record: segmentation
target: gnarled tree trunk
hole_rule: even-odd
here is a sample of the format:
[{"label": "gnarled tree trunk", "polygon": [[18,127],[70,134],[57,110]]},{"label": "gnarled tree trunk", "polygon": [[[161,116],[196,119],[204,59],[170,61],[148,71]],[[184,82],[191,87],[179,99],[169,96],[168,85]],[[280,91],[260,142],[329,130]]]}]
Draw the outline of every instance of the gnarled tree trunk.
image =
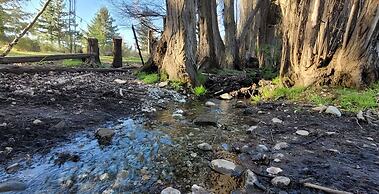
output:
[{"label": "gnarled tree trunk", "polygon": [[315,85],[334,85],[352,87],[361,87],[369,84],[378,79],[379,75],[379,1],[375,0],[365,0],[361,1],[357,0],[332,1],[322,0],[302,0],[298,1],[279,0],[282,12],[283,45],[280,76],[287,85],[300,85],[304,86]]},{"label": "gnarled tree trunk", "polygon": [[[217,5],[216,0],[210,0],[211,2],[211,7],[212,23],[213,34],[214,38],[214,42],[216,57],[217,62],[218,66],[219,66],[224,63],[225,59],[225,46],[221,36],[218,23],[217,10]],[[204,0],[200,0],[202,1]]]},{"label": "gnarled tree trunk", "polygon": [[154,64],[159,67],[158,68],[161,74],[166,74],[169,80],[173,80],[194,85],[197,85],[196,76],[196,35],[196,0],[167,0],[166,3],[167,9],[166,24],[161,38],[156,47],[153,47],[153,53],[152,57],[148,62]]}]

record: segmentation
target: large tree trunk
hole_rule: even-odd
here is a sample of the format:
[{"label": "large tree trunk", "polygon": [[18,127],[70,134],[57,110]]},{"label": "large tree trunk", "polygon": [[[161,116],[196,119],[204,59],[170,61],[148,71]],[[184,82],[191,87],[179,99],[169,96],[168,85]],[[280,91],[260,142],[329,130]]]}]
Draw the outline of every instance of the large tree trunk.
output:
[{"label": "large tree trunk", "polygon": [[236,30],[235,13],[234,9],[235,1],[233,0],[224,0],[224,17],[225,37],[225,63],[222,64],[222,67],[231,69],[237,66],[238,64],[237,59],[238,61],[238,53],[236,39]]},{"label": "large tree trunk", "polygon": [[[215,49],[216,57],[217,62],[219,66],[225,62],[225,46],[220,34],[218,19],[217,10],[217,5],[216,0],[210,0],[211,2],[211,9],[212,21],[212,25],[214,40]],[[204,0],[200,0],[202,1]]]},{"label": "large tree trunk", "polygon": [[178,81],[195,85],[197,84],[196,77],[196,68],[195,64],[196,60],[196,18],[196,0],[166,0],[167,9],[166,24],[161,39],[155,49],[151,62],[157,65],[161,74],[166,74],[170,80]]},{"label": "large tree trunk", "polygon": [[282,11],[283,45],[280,76],[287,85],[300,85],[304,86],[315,85],[334,85],[352,87],[361,87],[370,84],[379,78],[379,43],[378,39],[379,29],[379,1],[375,0],[365,0],[361,1],[357,0],[334,1],[320,0],[300,0],[300,4],[296,1],[280,0],[279,3]]},{"label": "large tree trunk", "polygon": [[[255,47],[254,33],[251,28],[255,25],[254,19],[251,23],[248,20],[248,19],[250,15],[254,10],[254,5],[256,4],[257,0],[240,0],[239,11],[239,17],[237,29],[238,37],[239,56],[240,60],[244,65],[248,59],[253,56],[252,50],[253,52]],[[243,37],[240,36],[244,33]],[[248,28],[245,30],[243,29]]]},{"label": "large tree trunk", "polygon": [[216,59],[215,47],[213,31],[212,19],[212,15],[210,10],[211,4],[212,4],[210,0],[198,0],[198,9],[199,17],[198,21],[199,31],[199,37],[198,54],[199,68],[202,69],[208,69],[218,67],[218,62]]}]

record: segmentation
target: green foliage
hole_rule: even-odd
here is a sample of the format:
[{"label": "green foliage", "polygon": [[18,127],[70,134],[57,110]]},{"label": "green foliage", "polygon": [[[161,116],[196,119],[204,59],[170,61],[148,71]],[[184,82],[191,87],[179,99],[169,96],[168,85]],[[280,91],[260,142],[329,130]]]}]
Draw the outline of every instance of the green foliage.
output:
[{"label": "green foliage", "polygon": [[309,97],[310,102],[314,103],[316,105],[328,105],[333,104],[333,99],[330,97],[317,95],[315,94],[310,94]]},{"label": "green foliage", "polygon": [[162,71],[160,74],[160,81],[167,81],[169,77],[167,73],[168,72]]},{"label": "green foliage", "polygon": [[183,85],[183,83],[178,81],[172,81],[171,80],[170,85],[175,91],[179,91]]},{"label": "green foliage", "polygon": [[377,93],[374,89],[370,89],[363,91],[359,91],[351,89],[339,89],[337,92],[339,96],[340,97],[336,100],[342,108],[353,112],[357,112],[360,110],[369,109],[378,107],[377,101],[376,97]]},{"label": "green foliage", "polygon": [[278,76],[278,74],[277,70],[271,67],[265,67],[267,68],[263,68],[261,71],[261,77],[266,80],[270,80]]},{"label": "green foliage", "polygon": [[206,76],[201,72],[197,72],[197,73],[196,77],[198,81],[200,84],[201,85],[205,84],[207,80],[207,76]]},{"label": "green foliage", "polygon": [[88,30],[87,35],[89,37],[94,37],[98,39],[99,43],[100,52],[103,54],[109,53],[111,52],[112,44],[112,38],[117,35],[117,30],[118,32],[117,26],[112,25],[115,21],[111,16],[107,8],[103,7],[98,11],[98,12],[95,17],[88,26]]},{"label": "green foliage", "polygon": [[79,67],[84,63],[80,60],[76,59],[67,59],[62,61],[62,65],[66,67]]},{"label": "green foliage", "polygon": [[196,96],[200,96],[205,95],[207,91],[205,87],[202,85],[200,86],[198,86],[193,89],[193,91]]},{"label": "green foliage", "polygon": [[138,79],[143,81],[146,84],[151,84],[159,82],[159,76],[157,73],[149,74],[145,73],[147,72],[139,72],[137,75],[137,77]]}]

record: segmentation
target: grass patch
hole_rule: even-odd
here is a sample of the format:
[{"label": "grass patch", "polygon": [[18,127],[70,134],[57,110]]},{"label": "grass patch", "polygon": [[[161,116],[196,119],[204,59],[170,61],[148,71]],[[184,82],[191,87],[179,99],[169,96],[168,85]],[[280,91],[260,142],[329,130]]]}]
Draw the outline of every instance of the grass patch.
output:
[{"label": "grass patch", "polygon": [[339,96],[339,98],[335,100],[338,102],[338,103],[342,108],[353,112],[357,112],[361,110],[377,108],[378,106],[376,97],[377,93],[374,89],[370,89],[363,91],[359,91],[351,89],[340,89],[336,91]]},{"label": "grass patch", "polygon": [[200,84],[201,85],[205,84],[207,80],[208,79],[206,75],[205,76],[202,72],[198,72],[196,76],[198,80],[198,81]]},{"label": "grass patch", "polygon": [[137,75],[137,77],[138,79],[143,81],[146,84],[153,84],[159,82],[160,78],[159,80],[159,75],[156,73],[148,74],[144,72],[139,72]]},{"label": "grass patch", "polygon": [[172,81],[171,80],[170,85],[175,91],[179,91],[183,85],[184,84],[178,81]]},{"label": "grass patch", "polygon": [[196,96],[200,96],[205,95],[207,91],[205,87],[202,85],[200,86],[198,86],[193,89],[193,91]]},{"label": "grass patch", "polygon": [[66,67],[78,67],[82,65],[84,63],[80,60],[76,59],[67,59],[62,61],[62,65]]}]

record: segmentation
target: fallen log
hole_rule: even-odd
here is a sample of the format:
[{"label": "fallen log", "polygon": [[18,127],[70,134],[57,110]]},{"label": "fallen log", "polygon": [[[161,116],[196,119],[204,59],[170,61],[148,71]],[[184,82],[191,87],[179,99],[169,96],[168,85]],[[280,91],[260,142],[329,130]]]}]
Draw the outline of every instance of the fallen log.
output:
[{"label": "fallen log", "polygon": [[18,56],[4,57],[0,57],[0,64],[4,64],[21,63],[42,62],[43,61],[57,61],[67,59],[82,59],[89,58],[93,56],[93,54],[86,54],[80,53],[78,54],[66,54],[46,55],[26,56]]},{"label": "fallen log", "polygon": [[323,191],[327,193],[334,194],[352,194],[354,193],[343,191],[337,190],[329,188],[323,186],[315,185],[317,184],[308,183],[304,183],[304,186],[310,188],[317,189]]},{"label": "fallen log", "polygon": [[115,68],[78,68],[58,67],[35,67],[15,66],[8,66],[4,67],[0,67],[0,73],[11,73],[16,74],[31,73],[29,74],[38,73],[61,72],[96,72],[100,73],[121,72],[127,72],[136,67],[131,66],[133,67]]}]

